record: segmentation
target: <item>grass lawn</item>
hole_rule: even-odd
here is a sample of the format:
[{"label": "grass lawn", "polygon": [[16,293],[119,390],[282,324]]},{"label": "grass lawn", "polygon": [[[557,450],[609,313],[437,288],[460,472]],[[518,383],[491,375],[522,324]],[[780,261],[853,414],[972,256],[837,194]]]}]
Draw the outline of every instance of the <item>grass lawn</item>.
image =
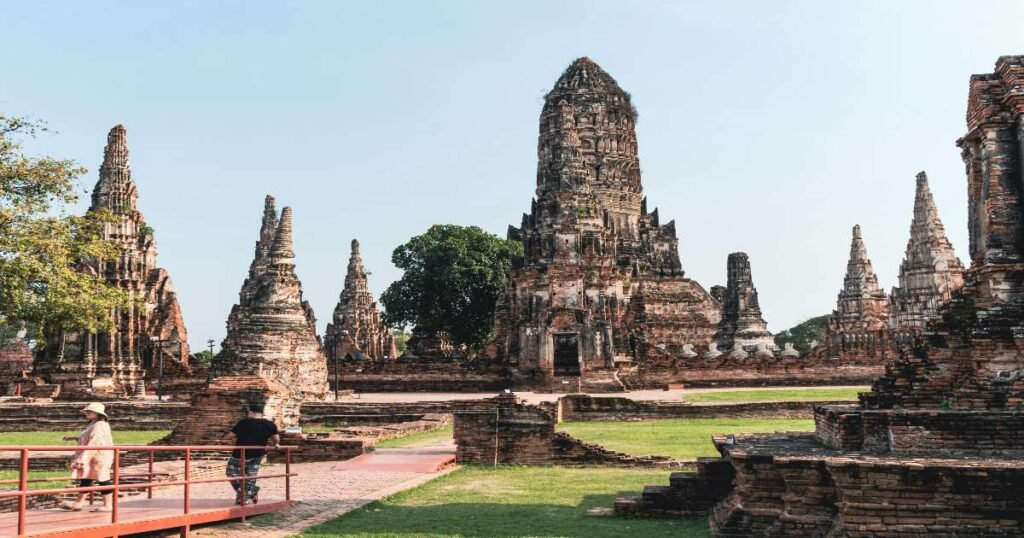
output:
[{"label": "grass lawn", "polygon": [[[33,482],[28,484],[28,489],[51,489],[71,487],[71,481],[51,481],[49,482]],[[70,476],[70,471],[62,470],[57,471],[29,471],[29,479],[37,479],[59,477],[65,478]],[[19,479],[19,471],[15,470],[9,471],[0,471],[0,482],[10,480],[15,480]],[[0,484],[0,490],[18,490],[18,483],[11,484]]]},{"label": "grass lawn", "polygon": [[563,422],[557,428],[585,441],[596,443],[609,449],[636,456],[657,455],[686,460],[707,456],[719,456],[710,439],[713,434],[730,433],[755,433],[781,431],[813,431],[815,422],[811,419],[735,419],[714,418],[710,419],[668,419],[637,422],[613,422],[601,421]]},{"label": "grass lawn", "polygon": [[657,520],[587,516],[588,508],[613,506],[615,496],[621,494],[638,494],[644,485],[668,483],[669,471],[604,468],[516,467],[468,466],[426,484],[379,501],[306,531],[303,537],[397,537],[408,538],[447,537],[576,537],[597,538],[631,536],[648,538],[667,537],[708,537],[707,518]]},{"label": "grass lawn", "polygon": [[403,448],[429,446],[440,444],[453,439],[453,426],[450,424],[439,428],[410,434],[378,442],[375,447],[382,448]]},{"label": "grass lawn", "polygon": [[843,388],[787,388],[756,390],[735,390],[684,394],[683,399],[688,402],[697,403],[730,403],[753,402],[816,401],[857,400],[859,392],[867,392],[871,387]]},{"label": "grass lawn", "polygon": [[[74,446],[73,442],[61,441],[62,437],[72,435],[77,436],[80,431],[65,431],[61,432],[0,432],[0,445],[29,445],[40,446],[63,445]],[[143,445],[148,444],[169,434],[171,431],[163,430],[142,431],[134,430],[121,430],[113,429],[113,439],[116,444],[131,445]]]}]

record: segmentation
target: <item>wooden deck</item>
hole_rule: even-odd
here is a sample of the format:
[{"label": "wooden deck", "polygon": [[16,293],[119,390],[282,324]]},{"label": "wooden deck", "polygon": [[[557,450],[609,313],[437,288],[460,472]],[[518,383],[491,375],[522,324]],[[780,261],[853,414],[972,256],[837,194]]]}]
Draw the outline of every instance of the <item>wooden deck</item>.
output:
[{"label": "wooden deck", "polygon": [[[154,499],[121,500],[118,504],[118,524],[111,524],[111,513],[74,512],[57,509],[39,509],[26,511],[26,533],[23,537],[99,538],[168,529],[241,518],[274,511],[291,505],[293,501],[277,500],[242,507],[234,504],[233,499],[191,499],[189,514],[183,514],[183,499],[160,498]],[[0,513],[0,537],[15,537],[17,530],[17,513]]]}]

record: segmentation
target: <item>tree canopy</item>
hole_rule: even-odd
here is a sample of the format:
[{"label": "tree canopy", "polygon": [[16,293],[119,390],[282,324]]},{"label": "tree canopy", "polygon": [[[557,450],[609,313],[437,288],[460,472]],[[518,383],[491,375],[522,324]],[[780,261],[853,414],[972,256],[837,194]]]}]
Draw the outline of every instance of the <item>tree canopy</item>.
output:
[{"label": "tree canopy", "polygon": [[67,206],[77,201],[82,189],[76,179],[86,172],[73,161],[42,157],[35,158],[24,155],[21,140],[47,130],[44,124],[23,118],[0,115],[0,326],[20,326],[39,327],[50,324],[92,331],[111,328],[110,310],[127,305],[130,299],[127,293],[108,285],[100,276],[81,270],[83,260],[113,259],[117,253],[116,246],[101,239],[102,224],[110,219],[110,214],[95,211],[83,216],[68,215]]},{"label": "tree canopy", "polygon": [[406,327],[412,325],[429,332],[446,332],[453,344],[475,349],[483,347],[492,336],[495,305],[504,287],[513,260],[523,255],[520,242],[505,240],[474,226],[434,225],[424,234],[414,237],[393,251],[392,263],[404,272],[401,279],[391,284],[381,296],[385,322],[394,327]]},{"label": "tree canopy", "polygon": [[811,342],[816,341],[819,343],[824,343],[824,335],[825,329],[829,315],[824,315],[812,318],[804,321],[789,329],[780,332],[775,335],[775,342],[779,347],[783,347],[785,343],[793,343],[795,348],[801,351],[807,351],[810,347]]}]

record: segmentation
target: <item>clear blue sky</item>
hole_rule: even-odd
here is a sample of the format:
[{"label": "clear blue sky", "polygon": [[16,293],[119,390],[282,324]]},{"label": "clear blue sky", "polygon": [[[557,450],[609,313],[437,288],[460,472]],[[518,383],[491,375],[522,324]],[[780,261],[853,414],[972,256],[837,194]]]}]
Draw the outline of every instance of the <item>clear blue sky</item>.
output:
[{"label": "clear blue sky", "polygon": [[92,188],[109,127],[126,124],[141,209],[155,230],[161,258],[179,293],[193,347],[223,338],[225,321],[251,260],[265,193],[294,208],[298,274],[323,328],[341,291],[351,238],[358,237],[376,295],[400,275],[389,261],[393,248],[434,223],[473,224],[500,235],[528,209],[535,183],[537,121],[544,94],[573,58],[589,55],[631,92],[639,112],[639,149],[649,207],[660,207],[663,220],[676,219],[684,269],[706,287],[724,283],[726,255],[736,250],[749,252],[765,318],[773,331],[832,310],[844,273],[852,224],[861,223],[869,253],[886,290],[894,284],[908,235],[916,172],[927,169],[942,218],[960,257],[966,259],[966,181],[955,139],[962,134],[969,75],[991,71],[998,55],[1024,54],[1024,3],[987,1],[769,2],[514,1],[510,2],[12,2],[3,6],[0,111],[47,120],[59,133],[30,142],[29,151],[73,158],[91,169],[83,183]]}]

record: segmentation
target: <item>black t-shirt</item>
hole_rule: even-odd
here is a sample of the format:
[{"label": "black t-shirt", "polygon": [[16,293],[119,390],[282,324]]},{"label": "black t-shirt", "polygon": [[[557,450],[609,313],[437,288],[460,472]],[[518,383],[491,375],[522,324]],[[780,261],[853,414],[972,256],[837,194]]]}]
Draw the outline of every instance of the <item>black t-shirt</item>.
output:
[{"label": "black t-shirt", "polygon": [[[247,417],[238,422],[230,431],[236,435],[236,446],[266,446],[270,438],[279,432],[275,423],[265,418],[255,418]],[[246,449],[245,453],[246,459],[263,456],[266,451],[255,449]],[[236,450],[231,454],[235,457],[241,457],[241,450]]]}]

